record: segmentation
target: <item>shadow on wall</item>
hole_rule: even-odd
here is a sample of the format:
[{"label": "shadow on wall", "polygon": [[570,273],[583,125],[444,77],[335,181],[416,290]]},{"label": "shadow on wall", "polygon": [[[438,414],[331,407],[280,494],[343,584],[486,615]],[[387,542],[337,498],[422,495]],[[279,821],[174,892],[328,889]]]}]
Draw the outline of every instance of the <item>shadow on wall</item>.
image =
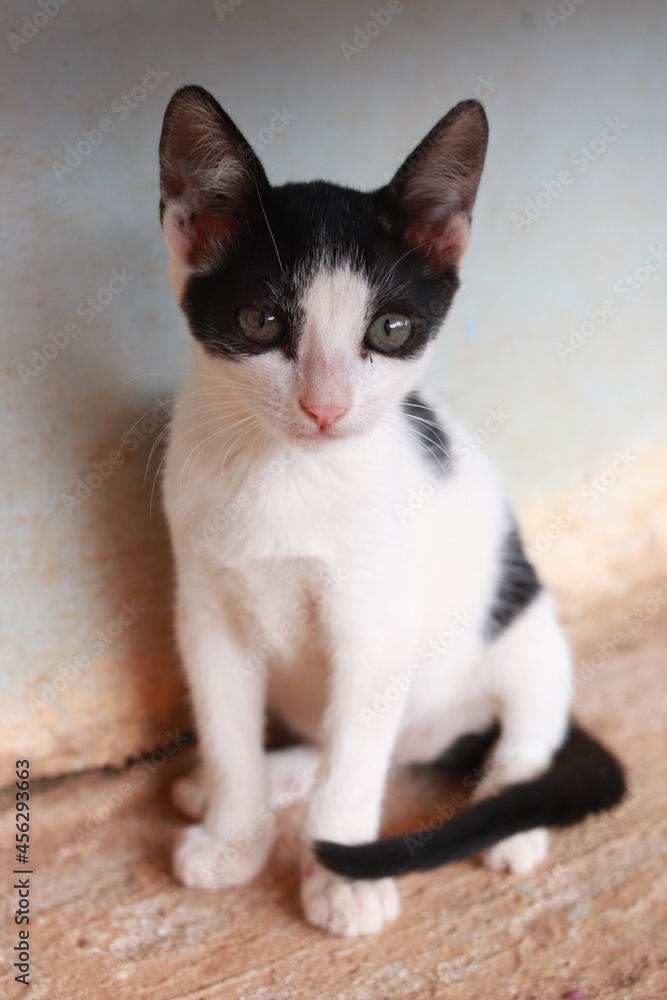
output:
[{"label": "shadow on wall", "polygon": [[190,724],[173,632],[173,576],[169,537],[157,480],[170,410],[166,392],[148,404],[137,402],[132,410],[110,416],[104,438],[83,443],[85,461],[72,485],[60,495],[56,517],[65,529],[61,571],[82,575],[69,583],[82,597],[74,635],[60,635],[55,656],[46,663],[9,712],[10,728],[7,753],[0,777],[11,781],[16,747],[31,760],[33,777],[54,775],[70,770],[106,765],[121,766],[129,759],[162,744],[167,730],[187,729]]}]

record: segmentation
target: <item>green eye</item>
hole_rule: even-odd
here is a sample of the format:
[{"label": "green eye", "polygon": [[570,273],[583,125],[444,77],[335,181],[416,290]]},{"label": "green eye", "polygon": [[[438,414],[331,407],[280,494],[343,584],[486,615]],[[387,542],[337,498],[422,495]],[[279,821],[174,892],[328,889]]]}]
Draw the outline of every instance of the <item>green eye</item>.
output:
[{"label": "green eye", "polygon": [[411,318],[405,315],[397,313],[386,313],[376,318],[367,330],[365,341],[366,346],[378,351],[386,353],[391,353],[398,350],[406,344],[413,332],[413,322]]},{"label": "green eye", "polygon": [[282,319],[278,316],[274,307],[269,304],[264,304],[260,306],[250,305],[241,307],[238,311],[237,318],[240,327],[247,339],[254,343],[262,345],[272,345],[281,340],[284,334],[284,325]]}]

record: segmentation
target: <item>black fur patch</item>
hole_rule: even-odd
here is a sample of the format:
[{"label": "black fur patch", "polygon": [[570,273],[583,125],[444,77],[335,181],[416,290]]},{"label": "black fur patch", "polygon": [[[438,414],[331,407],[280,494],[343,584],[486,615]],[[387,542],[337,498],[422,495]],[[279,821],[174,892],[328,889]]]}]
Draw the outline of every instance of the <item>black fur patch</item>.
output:
[{"label": "black fur patch", "polygon": [[484,733],[470,733],[459,737],[437,758],[435,762],[449,769],[466,773],[482,765],[488,752],[500,737],[501,729],[498,722],[494,722]]},{"label": "black fur patch", "polygon": [[449,451],[450,444],[449,439],[434,410],[426,404],[418,392],[413,391],[406,396],[402,402],[401,407],[409,422],[412,432],[417,444],[424,453],[426,459],[436,473],[444,476],[454,466]]},{"label": "black fur patch", "polygon": [[485,638],[490,641],[496,637],[530,604],[541,589],[541,584],[533,567],[526,559],[516,525],[514,523],[505,537],[500,556],[501,569],[496,591],[485,628]]},{"label": "black fur patch", "polygon": [[[219,263],[210,272],[190,277],[181,302],[193,334],[211,353],[230,358],[240,358],[268,350],[282,350],[293,357],[303,322],[299,303],[311,278],[321,267],[332,268],[347,266],[363,275],[371,290],[375,316],[392,310],[412,316],[415,330],[405,346],[390,356],[397,359],[418,355],[437,332],[460,283],[453,267],[440,275],[431,274],[418,253],[406,252],[402,223],[386,189],[366,193],[321,181],[275,186],[263,194],[261,209],[249,207],[230,244],[221,251]],[[243,336],[236,319],[240,306],[272,302],[286,322],[287,340],[270,348],[252,343]]]}]

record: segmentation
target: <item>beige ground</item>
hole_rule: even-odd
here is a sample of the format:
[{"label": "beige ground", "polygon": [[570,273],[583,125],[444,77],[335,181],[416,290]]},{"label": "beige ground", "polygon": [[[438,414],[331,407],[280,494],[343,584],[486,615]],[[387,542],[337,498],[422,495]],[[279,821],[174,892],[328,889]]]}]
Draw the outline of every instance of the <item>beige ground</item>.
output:
[{"label": "beige ground", "polygon": [[[326,938],[304,924],[299,909],[296,873],[298,806],[281,817],[281,835],[267,870],[253,886],[218,894],[182,889],[170,875],[169,843],[182,821],[168,802],[167,788],[193,757],[188,745],[162,763],[144,783],[145,767],[50,780],[35,787],[33,798],[32,986],[29,993],[13,981],[11,950],[17,939],[12,916],[17,901],[11,888],[14,828],[10,794],[0,796],[0,838],[3,876],[0,996],[56,1000],[150,998],[154,1000],[210,1000],[214,998],[382,1000],[392,997],[522,1000],[667,997],[667,885],[664,868],[667,791],[665,661],[667,657],[667,608],[654,599],[658,582],[627,601],[569,625],[580,662],[589,661],[599,641],[608,654],[577,691],[577,714],[622,755],[633,788],[627,804],[612,815],[554,835],[549,864],[529,878],[491,874],[472,861],[400,880],[404,909],[397,923],[378,938],[349,941]],[[447,794],[442,777],[427,773],[394,782],[387,807],[387,830],[407,829]],[[635,604],[647,620],[635,634],[626,617]],[[90,834],[83,828],[97,809],[108,816]]]}]

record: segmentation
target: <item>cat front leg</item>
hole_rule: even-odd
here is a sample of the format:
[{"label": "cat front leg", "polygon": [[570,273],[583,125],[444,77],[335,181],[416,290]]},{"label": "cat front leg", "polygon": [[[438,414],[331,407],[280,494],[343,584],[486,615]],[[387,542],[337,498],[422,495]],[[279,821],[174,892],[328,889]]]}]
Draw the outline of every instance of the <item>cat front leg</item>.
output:
[{"label": "cat front leg", "polygon": [[[267,755],[268,781],[269,785],[268,808],[276,812],[282,811],[288,805],[302,800],[307,797],[314,783],[321,756],[319,751],[313,747],[302,744],[281,749],[269,751]],[[172,800],[175,806],[191,820],[201,820],[205,814],[207,802],[206,781],[203,766],[199,763],[189,774],[177,780],[172,788]]]},{"label": "cat front leg", "polygon": [[213,889],[247,883],[262,869],[272,842],[275,826],[267,809],[268,785],[266,758],[263,748],[264,695],[265,679],[262,671],[239,674],[234,666],[243,662],[244,655],[231,617],[220,600],[200,589],[188,591],[188,600],[179,600],[177,619],[178,639],[187,674],[199,737],[202,774],[200,781],[200,806],[204,808],[202,822],[185,828],[175,847],[173,861],[175,874],[187,886]]},{"label": "cat front leg", "polygon": [[318,839],[350,844],[376,840],[379,828],[386,778],[403,708],[402,696],[396,700],[382,699],[382,711],[374,710],[373,705],[391,687],[390,697],[398,690],[391,682],[391,675],[405,669],[408,658],[399,651],[405,648],[401,640],[369,646],[358,633],[356,646],[348,630],[345,640],[338,639],[332,670],[331,692],[321,764],[310,801],[305,833],[307,840],[304,856],[301,895],[305,915],[310,923],[331,933],[348,937],[377,932],[398,916],[400,909],[398,892],[393,879],[355,880],[336,875],[316,862],[310,845]]}]

